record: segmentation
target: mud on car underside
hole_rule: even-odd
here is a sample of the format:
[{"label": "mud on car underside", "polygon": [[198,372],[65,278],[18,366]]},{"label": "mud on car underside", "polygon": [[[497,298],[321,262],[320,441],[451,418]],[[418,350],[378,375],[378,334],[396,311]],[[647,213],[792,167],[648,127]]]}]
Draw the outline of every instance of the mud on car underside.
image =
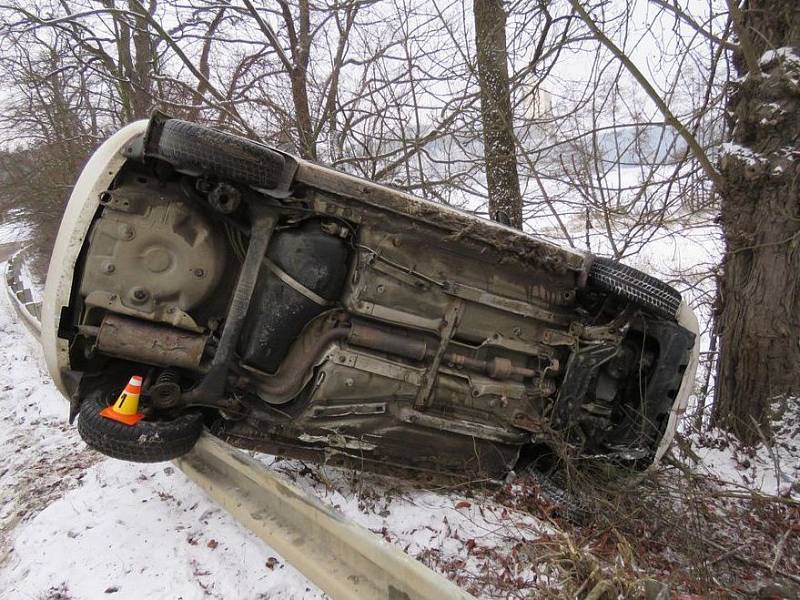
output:
[{"label": "mud on car underside", "polygon": [[[305,161],[263,145],[158,114],[149,123],[112,138],[87,167],[70,202],[48,276],[44,325],[48,364],[70,399],[85,441],[107,454],[129,460],[164,460],[188,451],[203,427],[239,446],[376,469],[390,465],[413,470],[498,476],[512,469],[526,448],[566,447],[574,455],[602,455],[649,465],[670,439],[694,374],[695,325],[679,294],[661,281],[616,262],[562,248],[529,235]],[[140,423],[129,427],[97,415],[114,400],[131,375],[143,375]]]}]

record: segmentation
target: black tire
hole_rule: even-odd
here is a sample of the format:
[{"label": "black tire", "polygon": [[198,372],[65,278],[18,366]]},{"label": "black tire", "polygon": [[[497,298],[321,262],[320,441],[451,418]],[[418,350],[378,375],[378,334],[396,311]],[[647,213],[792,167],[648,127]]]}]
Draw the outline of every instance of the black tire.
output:
[{"label": "black tire", "polygon": [[103,393],[88,396],[82,403],[78,420],[78,430],[81,437],[87,445],[110,457],[132,462],[147,463],[167,461],[186,454],[196,443],[203,430],[203,415],[199,412],[188,412],[170,420],[148,421],[144,420],[131,427],[99,415],[108,404]]},{"label": "black tire", "polygon": [[211,129],[197,124],[177,119],[165,118],[161,115],[155,115],[151,121],[145,141],[145,154],[163,159],[173,165],[176,169],[214,176],[218,178],[242,183],[265,189],[275,189],[281,183],[286,161],[283,156],[267,147],[241,137]]},{"label": "black tire", "polygon": [[607,258],[596,257],[590,269],[588,281],[591,286],[631,301],[661,317],[675,320],[682,298],[679,292],[665,283],[636,269]]},{"label": "black tire", "polygon": [[562,487],[551,477],[537,470],[533,465],[529,465],[522,470],[523,475],[531,480],[535,485],[541,498],[554,507],[554,513],[573,523],[580,525],[585,525],[591,522],[594,514],[592,507],[586,499]]}]

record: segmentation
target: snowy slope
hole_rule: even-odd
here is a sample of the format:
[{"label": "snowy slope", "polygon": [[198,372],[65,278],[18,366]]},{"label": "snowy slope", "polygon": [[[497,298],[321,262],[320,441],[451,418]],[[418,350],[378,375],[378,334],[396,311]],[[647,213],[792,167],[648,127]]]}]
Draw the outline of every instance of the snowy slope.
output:
[{"label": "snowy slope", "polygon": [[726,487],[739,489],[800,500],[800,398],[786,400],[783,418],[772,424],[774,436],[770,445],[760,444],[754,448],[742,448],[729,436],[716,429],[692,438],[694,451],[700,460],[696,467],[697,472],[724,483]]}]

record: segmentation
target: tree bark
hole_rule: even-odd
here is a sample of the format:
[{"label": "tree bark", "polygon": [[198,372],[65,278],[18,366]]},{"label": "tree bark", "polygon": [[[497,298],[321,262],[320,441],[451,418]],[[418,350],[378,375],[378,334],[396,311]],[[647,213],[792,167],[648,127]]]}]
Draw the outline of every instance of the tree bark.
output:
[{"label": "tree bark", "polygon": [[296,23],[288,3],[281,1],[280,3],[290,43],[293,62],[289,69],[288,75],[290,80],[297,127],[299,153],[303,158],[316,160],[317,156],[316,142],[309,101],[308,86],[308,71],[311,49],[311,26],[310,5],[308,0],[298,0],[298,17]]},{"label": "tree bark", "polygon": [[[156,58],[149,22],[145,16],[136,16],[132,27],[128,27],[125,36],[131,36],[125,42],[126,56],[119,56],[125,66],[124,75],[128,80],[130,88],[130,106],[132,119],[140,119],[148,117],[153,107],[153,74]],[[141,6],[151,15],[155,13],[157,4],[156,0],[150,0],[150,5],[146,8],[142,2]],[[129,1],[128,7],[132,12],[139,13],[136,3]]]},{"label": "tree bark", "polygon": [[[747,37],[742,49],[755,55],[735,57],[735,63],[743,79],[730,83],[729,105],[733,115],[732,143],[723,147],[720,160],[721,223],[726,244],[718,319],[720,343],[714,423],[734,433],[744,443],[755,443],[770,433],[771,405],[782,398],[800,394],[800,166],[800,12],[795,0],[753,0],[737,21],[739,38]],[[783,48],[778,52],[762,56],[765,50]]]},{"label": "tree bark", "polygon": [[474,0],[474,11],[477,59],[487,183],[489,199],[489,216],[494,220],[505,222],[518,229],[522,229],[522,201],[519,183],[508,70],[508,55],[506,41],[506,17],[501,0]]}]

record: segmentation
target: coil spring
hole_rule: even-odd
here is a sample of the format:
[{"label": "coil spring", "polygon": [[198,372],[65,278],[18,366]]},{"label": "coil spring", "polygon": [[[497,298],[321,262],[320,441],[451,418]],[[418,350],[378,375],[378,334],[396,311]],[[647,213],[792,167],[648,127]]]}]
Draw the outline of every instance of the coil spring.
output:
[{"label": "coil spring", "polygon": [[160,373],[150,391],[151,400],[157,408],[167,409],[176,406],[180,401],[181,396],[180,379],[180,374],[174,368],[166,368]]},{"label": "coil spring", "polygon": [[180,385],[180,375],[175,369],[171,368],[165,368],[159,375],[156,380],[155,385],[157,386],[163,384],[171,384]]}]

